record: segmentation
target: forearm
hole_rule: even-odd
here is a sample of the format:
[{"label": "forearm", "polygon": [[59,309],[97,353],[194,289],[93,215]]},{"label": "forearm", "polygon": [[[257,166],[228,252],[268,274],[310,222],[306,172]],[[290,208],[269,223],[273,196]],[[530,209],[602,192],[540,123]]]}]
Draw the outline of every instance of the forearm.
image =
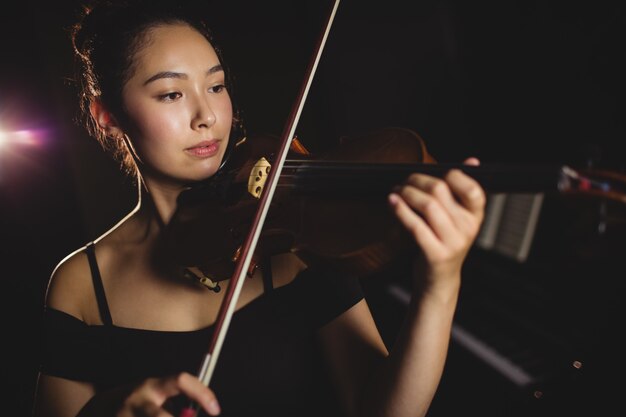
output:
[{"label": "forearm", "polygon": [[[77,381],[49,375],[41,374],[38,378],[34,402],[33,413],[33,417],[76,417],[85,406],[95,394],[95,388],[90,384],[86,382]],[[84,414],[85,417],[90,414]]]},{"label": "forearm", "polygon": [[419,296],[414,296],[409,306],[405,320],[400,330],[396,341],[389,355],[373,373],[362,391],[359,404],[360,408],[359,416],[381,416],[406,417],[425,416],[439,384],[447,355],[453,318],[458,296],[458,284],[453,284],[451,288],[428,291]]}]

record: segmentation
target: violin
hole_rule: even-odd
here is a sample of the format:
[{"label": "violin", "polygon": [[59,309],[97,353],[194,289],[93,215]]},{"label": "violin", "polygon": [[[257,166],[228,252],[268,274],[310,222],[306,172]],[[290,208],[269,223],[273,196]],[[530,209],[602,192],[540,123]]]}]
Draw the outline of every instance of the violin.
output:
[{"label": "violin", "polygon": [[[408,237],[388,208],[386,196],[412,173],[419,172],[442,178],[450,169],[460,169],[478,181],[487,193],[540,193],[551,192],[573,195],[608,198],[626,203],[626,176],[608,171],[577,170],[566,165],[534,166],[490,165],[476,166],[437,163],[428,151],[422,138],[414,131],[403,128],[384,128],[356,137],[344,137],[337,146],[321,156],[313,156],[297,138],[293,139],[251,263],[249,276],[258,265],[260,259],[281,253],[292,252],[309,264],[322,262],[344,273],[363,277],[377,272],[394,259],[405,254],[409,242]],[[181,193],[178,202],[178,209],[166,231],[167,241],[172,244],[165,250],[175,256],[177,265],[194,266],[214,283],[231,277],[246,233],[250,228],[259,198],[272,166],[279,137],[272,134],[246,139],[237,145],[228,162],[213,178]],[[220,236],[209,240],[205,236]]]}]

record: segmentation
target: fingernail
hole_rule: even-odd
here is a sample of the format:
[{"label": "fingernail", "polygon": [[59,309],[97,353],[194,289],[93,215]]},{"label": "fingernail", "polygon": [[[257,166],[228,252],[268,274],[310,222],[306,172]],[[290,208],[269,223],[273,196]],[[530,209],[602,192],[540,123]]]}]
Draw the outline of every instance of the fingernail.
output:
[{"label": "fingernail", "polygon": [[208,410],[211,415],[219,415],[221,411],[219,404],[217,401],[218,400],[214,400],[208,403]]},{"label": "fingernail", "polygon": [[394,206],[398,203],[399,199],[399,197],[397,194],[393,193],[392,193],[388,195],[388,200],[390,204]]}]

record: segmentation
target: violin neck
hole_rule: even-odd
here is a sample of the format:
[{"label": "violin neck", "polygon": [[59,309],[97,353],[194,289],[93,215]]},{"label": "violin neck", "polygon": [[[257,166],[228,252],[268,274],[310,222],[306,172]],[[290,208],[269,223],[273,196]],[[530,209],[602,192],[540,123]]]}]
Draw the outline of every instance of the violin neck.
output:
[{"label": "violin neck", "polygon": [[535,193],[555,191],[561,191],[568,188],[569,178],[566,167],[560,166],[528,167],[504,165],[480,166],[473,166],[457,164],[422,164],[370,163],[287,160],[283,168],[279,185],[283,187],[289,187],[300,193],[341,195],[347,193],[351,196],[360,195],[367,196],[390,192],[394,186],[401,184],[413,173],[421,173],[442,178],[452,169],[459,169],[474,179],[489,193]]}]

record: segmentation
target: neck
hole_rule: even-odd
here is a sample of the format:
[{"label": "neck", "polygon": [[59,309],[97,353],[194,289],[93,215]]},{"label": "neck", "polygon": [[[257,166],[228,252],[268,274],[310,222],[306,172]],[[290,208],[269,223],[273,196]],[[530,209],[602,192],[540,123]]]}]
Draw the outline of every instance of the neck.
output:
[{"label": "neck", "polygon": [[145,180],[140,182],[139,189],[139,204],[141,213],[148,217],[154,217],[154,220],[163,227],[169,224],[177,208],[177,199],[184,187],[178,186],[174,186]]}]

